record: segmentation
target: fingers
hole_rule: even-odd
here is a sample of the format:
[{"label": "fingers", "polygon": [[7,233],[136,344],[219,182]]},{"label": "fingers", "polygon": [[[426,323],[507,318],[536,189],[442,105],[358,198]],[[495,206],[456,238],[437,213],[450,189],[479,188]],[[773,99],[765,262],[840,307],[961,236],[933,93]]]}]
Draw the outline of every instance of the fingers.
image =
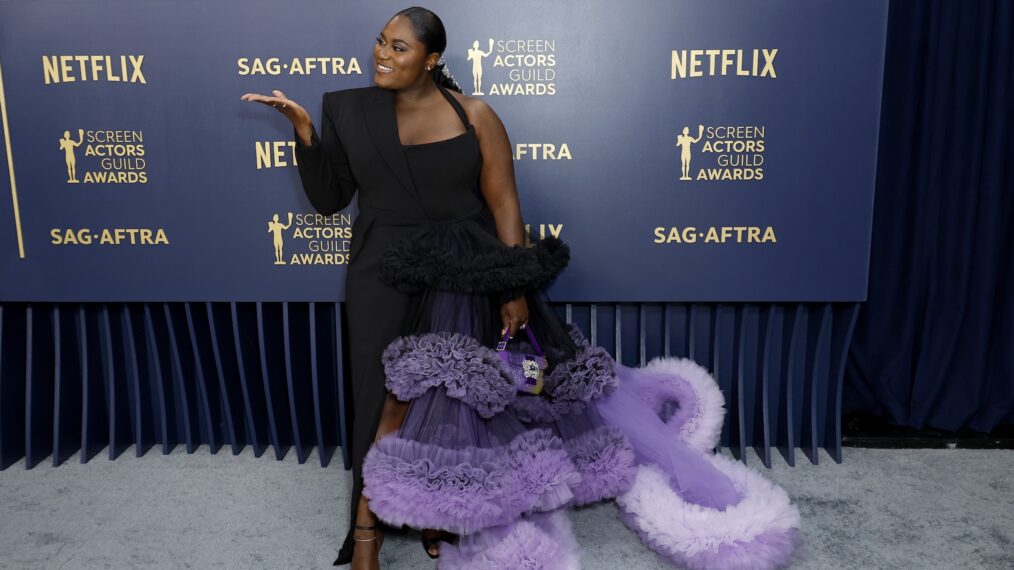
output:
[{"label": "fingers", "polygon": [[501,331],[501,336],[509,330],[511,337],[515,336],[518,327],[516,319],[514,317],[507,315],[509,316],[504,316],[504,325]]},{"label": "fingers", "polygon": [[255,93],[247,93],[242,96],[240,100],[257,102],[270,104],[270,103],[278,101],[278,99],[274,97],[269,97],[261,94]]},{"label": "fingers", "polygon": [[[288,100],[284,97],[284,93],[280,98],[279,96],[271,97],[255,93],[245,93],[240,100],[257,102],[271,106],[279,110],[287,109],[288,105]],[[275,90],[274,93],[282,93],[279,91]]]},{"label": "fingers", "polygon": [[273,90],[272,93],[280,100],[280,104],[276,104],[275,107],[279,109],[286,109],[288,106],[288,99],[282,91],[278,90]]},{"label": "fingers", "polygon": [[528,323],[528,318],[520,319],[509,316],[503,316],[504,324],[501,330],[501,335],[503,335],[509,328],[512,336],[516,335],[517,331],[525,329]]},{"label": "fingers", "polygon": [[511,318],[513,319],[508,320],[507,322],[501,330],[501,337],[509,328],[510,332],[510,336],[513,337],[519,332],[517,331],[524,329],[527,323]]}]

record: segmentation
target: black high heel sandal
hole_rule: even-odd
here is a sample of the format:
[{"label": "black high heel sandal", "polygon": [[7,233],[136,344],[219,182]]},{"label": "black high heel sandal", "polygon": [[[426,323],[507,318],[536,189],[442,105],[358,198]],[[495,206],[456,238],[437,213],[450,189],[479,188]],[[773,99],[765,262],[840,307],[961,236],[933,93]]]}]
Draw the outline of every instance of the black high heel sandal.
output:
[{"label": "black high heel sandal", "polygon": [[438,530],[435,534],[429,535],[423,531],[421,535],[423,547],[427,554],[432,559],[439,558],[439,551],[436,555],[431,552],[431,548],[438,547],[440,542],[451,542],[455,535],[447,531],[442,530]]}]

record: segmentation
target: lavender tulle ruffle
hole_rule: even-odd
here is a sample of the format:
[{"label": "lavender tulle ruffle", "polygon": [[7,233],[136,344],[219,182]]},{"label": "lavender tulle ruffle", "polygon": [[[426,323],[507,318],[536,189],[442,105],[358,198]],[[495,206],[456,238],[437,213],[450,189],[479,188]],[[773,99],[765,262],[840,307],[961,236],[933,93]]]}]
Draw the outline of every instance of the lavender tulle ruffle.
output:
[{"label": "lavender tulle ruffle", "polygon": [[417,398],[430,389],[439,385],[444,386],[449,397],[458,399],[473,407],[481,417],[488,418],[502,411],[514,397],[516,390],[513,379],[503,366],[496,351],[481,345],[476,339],[464,334],[443,331],[424,334],[399,337],[388,345],[382,355],[382,361],[385,371],[387,388],[400,400],[407,401]]},{"label": "lavender tulle ruffle", "polygon": [[455,450],[392,436],[383,437],[369,450],[362,470],[368,481],[364,491],[370,501],[371,510],[388,523],[423,528],[437,528],[460,534],[470,534],[486,528],[508,524],[525,513],[551,510],[570,502],[573,488],[580,479],[560,439],[547,430],[532,430],[522,433],[506,446],[489,448],[471,447]]},{"label": "lavender tulle ruffle", "polygon": [[606,425],[600,425],[575,437],[565,439],[565,447],[581,478],[580,482],[573,486],[573,506],[579,506],[614,498],[630,489],[636,474],[636,467],[634,454],[630,444],[620,430]]},{"label": "lavender tulle ruffle", "polygon": [[550,513],[539,513],[524,517],[505,525],[462,538],[457,545],[446,544],[442,545],[439,566],[440,570],[519,570],[529,569],[562,570],[579,570],[580,564],[576,543],[567,513],[561,509]]},{"label": "lavender tulle ruffle", "polygon": [[697,364],[674,358],[659,358],[644,369],[617,365],[621,381],[617,390],[593,404],[608,424],[621,430],[632,444],[639,466],[631,489],[617,497],[622,519],[649,547],[680,566],[695,569],[768,569],[783,566],[790,558],[798,540],[799,512],[782,488],[766,480],[760,473],[736,460],[711,452],[717,441],[716,424],[720,430],[724,399],[709,374],[691,381],[677,370],[693,376],[702,370]]}]

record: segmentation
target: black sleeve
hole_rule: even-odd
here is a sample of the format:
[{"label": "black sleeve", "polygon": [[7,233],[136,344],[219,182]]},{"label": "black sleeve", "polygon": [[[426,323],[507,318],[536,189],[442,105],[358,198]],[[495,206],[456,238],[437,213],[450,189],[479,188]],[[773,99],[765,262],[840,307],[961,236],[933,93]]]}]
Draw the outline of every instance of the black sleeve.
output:
[{"label": "black sleeve", "polygon": [[350,203],[357,189],[357,183],[352,174],[347,156],[338,137],[328,104],[326,92],[322,106],[321,137],[313,127],[310,145],[306,146],[302,144],[294,128],[296,160],[298,170],[304,191],[313,207],[321,214],[330,215],[346,208]]}]

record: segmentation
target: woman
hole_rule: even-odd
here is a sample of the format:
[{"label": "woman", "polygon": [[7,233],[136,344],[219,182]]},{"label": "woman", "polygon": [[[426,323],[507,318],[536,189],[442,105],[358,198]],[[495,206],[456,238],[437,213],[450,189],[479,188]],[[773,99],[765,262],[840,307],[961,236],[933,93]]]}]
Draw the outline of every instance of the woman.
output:
[{"label": "woman", "polygon": [[[444,77],[437,65],[446,42],[441,23],[431,12],[411,8],[392,17],[374,45],[376,87],[325,94],[320,139],[306,110],[277,90],[272,97],[247,93],[242,99],[271,105],[292,121],[298,141],[297,160],[304,187],[314,208],[327,215],[347,207],[358,187],[362,190],[359,200],[360,215],[355,220],[346,283],[346,301],[349,314],[353,409],[352,452],[354,483],[350,530],[337,562],[348,562],[356,539],[373,540],[374,519],[362,497],[362,459],[373,440],[398,428],[407,407],[386,393],[380,356],[383,349],[398,335],[409,308],[410,295],[378,281],[379,264],[385,248],[429,219],[445,218],[471,204],[454,203],[454,196],[429,204],[421,201],[406,159],[425,161],[426,145],[474,137],[481,152],[481,193],[496,222],[496,232],[505,245],[524,245],[524,231],[516,192],[509,139],[498,116],[482,100],[456,96],[474,126],[461,138],[461,122],[435,82]],[[501,304],[503,323],[513,335],[529,316],[524,296]],[[450,150],[468,176],[476,167],[471,144],[459,144]],[[356,152],[374,142],[370,152]],[[353,108],[359,111],[360,117],[350,116]],[[369,553],[373,548],[354,551]]]},{"label": "woman", "polygon": [[[272,96],[245,94],[242,99],[271,105],[294,124],[300,177],[312,205],[326,215],[345,209],[358,189],[360,214],[354,222],[346,284],[352,368],[352,453],[354,480],[349,532],[335,564],[352,563],[354,568],[379,568],[377,521],[423,529],[424,546],[432,557],[438,556],[437,539],[462,538],[440,557],[443,567],[575,567],[577,560],[565,515],[557,508],[624,496],[658,482],[675,492],[673,507],[721,510],[737,504],[739,488],[698,451],[672,441],[673,421],[661,421],[670,406],[654,409],[618,387],[620,377],[632,387],[682,386],[677,371],[643,372],[616,364],[602,348],[591,346],[575,327],[560,322],[543,290],[567,265],[570,250],[556,237],[525,247],[510,143],[501,120],[483,100],[465,97],[442,65],[447,36],[439,17],[416,6],[396,13],[376,38],[374,86],[325,93],[320,136],[306,111],[278,90]],[[501,358],[509,340],[522,331],[518,353],[545,354],[544,394],[518,394],[514,369]],[[641,512],[637,494],[630,496],[627,522],[658,550],[647,524],[654,524],[651,513]],[[682,542],[669,557],[685,563],[693,553]],[[678,394],[656,393],[653,402],[677,402]],[[641,477],[640,467],[656,469]],[[659,420],[649,426],[645,414]]]}]

